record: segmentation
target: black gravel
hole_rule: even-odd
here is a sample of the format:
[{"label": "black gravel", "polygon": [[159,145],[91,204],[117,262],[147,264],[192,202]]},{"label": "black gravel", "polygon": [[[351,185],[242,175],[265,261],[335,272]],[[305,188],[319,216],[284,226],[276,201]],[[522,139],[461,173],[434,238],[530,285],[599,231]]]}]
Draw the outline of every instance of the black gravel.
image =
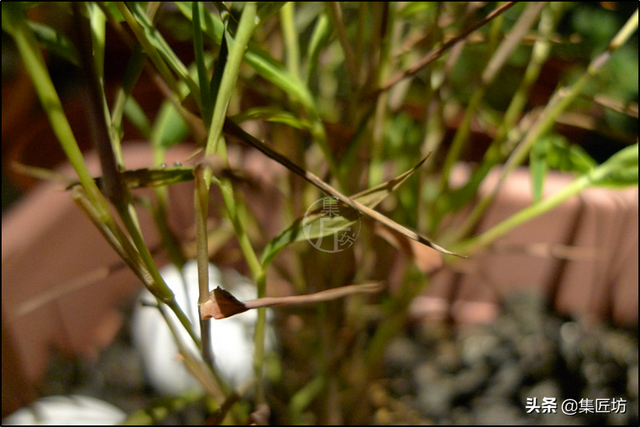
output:
[{"label": "black gravel", "polygon": [[[621,424],[638,425],[638,328],[622,329],[601,324],[588,326],[583,322],[549,313],[540,299],[532,295],[519,295],[506,300],[501,317],[492,325],[463,327],[456,331],[442,324],[424,323],[410,329],[405,336],[394,339],[387,349],[386,361],[389,393],[419,414],[422,422],[441,424]],[[560,404],[568,398],[578,402],[582,399],[609,399],[624,400],[625,409],[618,412],[564,415]],[[535,398],[540,405],[545,397],[555,398],[557,413],[527,413],[527,398]],[[405,422],[401,417],[392,422]]]},{"label": "black gravel", "polygon": [[[454,328],[442,323],[424,322],[407,328],[406,333],[393,339],[387,348],[384,377],[370,397],[376,408],[371,423],[384,424],[619,424],[638,425],[638,327],[628,329],[600,324],[588,325],[584,322],[550,313],[541,300],[531,295],[518,295],[504,302],[503,314],[491,325]],[[114,344],[101,353],[98,365],[55,355],[42,388],[42,395],[83,394],[106,400],[130,414],[146,407],[145,416],[159,424],[201,424],[205,422],[203,404],[198,400],[182,402],[180,408],[172,408],[168,416],[148,408],[162,408],[168,401],[155,395],[145,382],[139,358],[131,346],[129,331],[125,324]],[[623,399],[626,409],[617,413],[562,414],[561,404],[566,398],[579,402],[583,399]],[[527,413],[527,398],[536,398],[539,406],[548,397],[556,398],[556,413]]]}]

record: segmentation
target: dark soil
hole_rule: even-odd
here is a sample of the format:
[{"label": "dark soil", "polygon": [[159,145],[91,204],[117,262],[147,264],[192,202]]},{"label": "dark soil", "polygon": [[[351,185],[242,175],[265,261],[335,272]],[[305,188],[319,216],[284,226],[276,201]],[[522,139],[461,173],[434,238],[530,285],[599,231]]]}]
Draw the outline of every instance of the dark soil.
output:
[{"label": "dark soil", "polygon": [[[379,424],[621,424],[638,425],[638,333],[637,328],[627,329],[600,324],[587,326],[582,322],[550,313],[541,300],[530,295],[519,295],[505,301],[503,313],[494,324],[483,326],[473,326],[455,329],[442,323],[424,322],[407,328],[405,335],[394,338],[387,348],[385,378],[374,387],[368,397],[376,409],[370,423]],[[54,358],[42,388],[43,395],[72,394],[88,395],[110,402],[128,413],[151,408],[163,408],[171,401],[157,397],[145,382],[139,358],[130,345],[129,331],[125,324],[114,344],[102,352],[97,365],[75,360],[69,360],[59,355]],[[206,422],[203,405],[198,399],[187,400],[168,410],[169,416],[148,409],[144,416],[161,424],[201,424]],[[562,402],[571,398],[580,405],[581,399],[593,399],[594,412],[565,415],[562,411]],[[595,413],[596,398],[611,403],[612,398],[619,403],[620,410]],[[543,398],[554,398],[556,405],[544,414],[542,406]],[[535,399],[540,408],[527,414],[527,399]]]}]

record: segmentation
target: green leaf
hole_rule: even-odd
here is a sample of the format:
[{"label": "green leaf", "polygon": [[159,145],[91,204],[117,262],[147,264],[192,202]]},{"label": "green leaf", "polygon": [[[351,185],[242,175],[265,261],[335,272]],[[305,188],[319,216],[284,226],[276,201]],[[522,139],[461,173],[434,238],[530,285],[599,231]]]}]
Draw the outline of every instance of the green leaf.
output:
[{"label": "green leaf", "polygon": [[544,181],[548,168],[548,164],[546,160],[546,153],[549,145],[547,139],[541,139],[533,145],[530,155],[530,170],[532,185],[532,194],[533,204],[541,200]]},{"label": "green leaf", "polygon": [[118,3],[119,10],[125,18],[129,26],[144,49],[149,58],[154,64],[166,82],[176,94],[181,93],[174,88],[175,82],[171,73],[172,71],[179,76],[180,80],[186,83],[198,106],[201,107],[201,100],[198,85],[191,77],[186,67],[148,17],[141,4],[133,2],[125,5]]},{"label": "green leaf", "polygon": [[530,155],[530,169],[532,181],[533,203],[537,202],[541,200],[544,180],[546,173],[549,169],[553,169],[573,173],[580,175],[587,173],[593,169],[597,164],[591,156],[579,146],[571,143],[561,135],[556,134],[552,134],[541,138],[533,145]]},{"label": "green leaf", "polygon": [[241,113],[231,117],[235,122],[240,123],[248,120],[259,119],[263,119],[271,122],[282,123],[298,129],[310,129],[311,125],[308,120],[300,118],[292,113],[273,106],[266,106],[264,107],[257,107],[249,109]]},{"label": "green leaf", "polygon": [[[330,185],[323,181],[311,172],[304,169],[289,160],[289,159],[273,149],[268,145],[249,134],[231,120],[225,120],[223,131],[226,135],[231,136],[259,150],[264,154],[278,162],[309,182],[325,193],[336,198],[341,202],[364,214],[411,239],[423,244],[445,254],[463,257],[462,255],[449,251],[426,238],[390,219],[382,214],[363,204],[358,201],[346,196]],[[425,158],[420,163],[424,162]]]},{"label": "green leaf", "polygon": [[580,174],[588,172],[594,168],[597,164],[594,159],[579,146],[571,143],[563,137],[557,134],[553,134],[543,138],[547,143],[547,152],[546,156],[549,167],[555,169],[566,172],[570,172]]},{"label": "green leaf", "polygon": [[261,2],[258,7],[257,12],[258,17],[263,24],[266,21],[277,14],[282,7],[287,3],[285,2]]},{"label": "green leaf", "polygon": [[[227,35],[226,28],[222,36],[221,44],[219,54],[214,69],[210,84],[210,98],[212,101],[217,99],[218,93],[227,61],[229,51],[227,41]],[[213,112],[213,106],[212,109]]]},{"label": "green leaf", "polygon": [[318,19],[315,27],[308,47],[307,68],[305,77],[305,81],[308,83],[315,72],[318,66],[321,50],[327,43],[332,32],[332,28],[329,16],[324,12]]},{"label": "green leaf", "polygon": [[129,96],[124,103],[124,114],[127,119],[140,131],[145,138],[149,138],[152,132],[151,125],[147,116],[145,112],[139,104],[133,97]]},{"label": "green leaf", "polygon": [[79,55],[73,43],[65,35],[46,25],[30,21],[28,23],[35,35],[38,41],[47,51],[64,59],[77,66],[79,66]]},{"label": "green leaf", "polygon": [[211,118],[213,110],[213,101],[211,96],[211,92],[209,88],[209,82],[207,78],[207,69],[204,56],[203,37],[200,22],[199,4],[195,1],[192,5],[193,23],[194,34],[193,39],[195,55],[195,59],[198,73],[198,80],[200,88],[200,93],[202,104],[202,109],[201,113],[206,127],[208,128],[210,124],[209,122]]},{"label": "green leaf", "polygon": [[[244,60],[261,76],[287,93],[293,99],[301,103],[308,112],[315,112],[316,109],[312,94],[301,79],[291,73],[283,63],[274,59],[266,52],[261,49],[254,43],[250,42],[244,57]],[[220,18],[216,17],[207,9],[201,5],[200,13],[201,21],[201,25],[203,33],[212,38],[215,43],[221,45],[224,32],[224,25]],[[190,4],[177,1],[176,5],[182,14],[192,21],[192,12]],[[227,40],[231,49],[233,41]]]},{"label": "green leaf", "polygon": [[638,143],[637,143],[622,150],[615,154],[602,164],[598,169],[603,168],[609,172],[604,177],[595,181],[593,185],[617,188],[623,188],[638,185]]},{"label": "green leaf", "polygon": [[167,148],[182,141],[188,133],[189,128],[184,120],[170,101],[165,101],[161,107],[153,126],[151,137],[154,146]]},{"label": "green leaf", "polygon": [[[175,184],[190,181],[194,179],[194,167],[177,166],[172,167],[146,168],[131,170],[120,171],[120,175],[125,185],[132,189],[141,188],[157,187]],[[94,179],[99,188],[102,190],[103,180],[101,176]],[[67,187],[67,191],[79,183],[75,182]]]},{"label": "green leaf", "polygon": [[[326,213],[320,209],[316,209],[305,216],[297,219],[286,229],[268,243],[263,252],[262,261],[263,268],[267,267],[279,252],[289,244],[306,239],[317,239],[325,235],[331,234],[338,229],[343,229],[356,222],[359,218],[355,210],[349,210],[347,215],[329,218],[327,223]],[[371,209],[376,206],[410,177],[423,163],[425,158],[420,163],[392,180],[354,195],[350,197]],[[325,221],[322,226],[317,226],[323,218]],[[308,233],[303,232],[305,227]]]}]

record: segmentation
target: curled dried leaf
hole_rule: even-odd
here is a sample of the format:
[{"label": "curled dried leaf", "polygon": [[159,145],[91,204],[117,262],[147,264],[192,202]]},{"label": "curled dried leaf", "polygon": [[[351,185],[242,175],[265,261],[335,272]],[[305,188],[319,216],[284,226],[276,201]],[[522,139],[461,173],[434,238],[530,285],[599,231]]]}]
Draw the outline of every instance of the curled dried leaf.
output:
[{"label": "curled dried leaf", "polygon": [[235,298],[230,292],[217,286],[210,294],[210,299],[200,305],[201,315],[202,319],[210,319],[208,318],[221,319],[226,318],[244,312],[248,310],[244,303]]},{"label": "curled dried leaf", "polygon": [[246,311],[251,309],[281,305],[290,305],[303,304],[333,300],[355,294],[364,293],[375,293],[381,291],[384,287],[382,283],[378,282],[369,282],[367,283],[350,285],[323,291],[311,294],[280,297],[267,297],[248,301],[243,303],[235,298],[230,292],[218,287],[211,292],[209,300],[199,305],[202,319],[223,319]]}]

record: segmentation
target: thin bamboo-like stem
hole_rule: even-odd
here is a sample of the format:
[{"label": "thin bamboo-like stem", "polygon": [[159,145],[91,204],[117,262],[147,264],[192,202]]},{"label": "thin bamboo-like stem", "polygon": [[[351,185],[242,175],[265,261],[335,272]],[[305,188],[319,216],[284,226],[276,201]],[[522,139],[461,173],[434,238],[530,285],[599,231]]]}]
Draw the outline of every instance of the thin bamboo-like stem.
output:
[{"label": "thin bamboo-like stem", "polygon": [[102,221],[108,221],[111,217],[108,205],[88,170],[72,130],[66,117],[59,97],[50,77],[39,47],[32,30],[27,23],[26,17],[20,5],[16,4],[3,5],[3,29],[9,30],[14,39],[18,50],[33,84],[37,95],[48,117],[55,135],[60,143],[62,148],[78,176],[81,184],[85,190],[88,197],[94,205]]},{"label": "thin bamboo-like stem", "polygon": [[[368,173],[369,187],[376,185],[382,181],[382,156],[388,107],[389,92],[382,92],[377,99],[376,107],[373,119],[371,142],[371,159]],[[384,10],[384,14],[386,17],[384,28],[380,28],[386,32],[379,37],[382,41],[377,66],[377,85],[381,85],[389,76],[393,68],[392,59],[392,51],[396,42],[395,37],[397,33],[395,30],[395,5],[392,3],[384,3],[380,5]]]},{"label": "thin bamboo-like stem", "polygon": [[474,92],[468,105],[463,120],[456,133],[454,139],[448,152],[442,169],[439,194],[444,193],[448,186],[451,172],[469,138],[471,121],[476,114],[482,100],[487,87],[492,84],[513,51],[519,44],[534,23],[545,5],[544,1],[529,4],[516,23],[490,58],[482,74],[480,83]]},{"label": "thin bamboo-like stem", "polygon": [[345,59],[345,63],[349,80],[352,88],[354,91],[359,87],[356,61],[353,49],[348,39],[345,24],[339,2],[328,2],[327,5],[333,22],[337,32],[339,42],[342,47]]},{"label": "thin bamboo-like stem", "polygon": [[203,37],[200,21],[200,8],[198,2],[193,2],[192,7],[193,24],[194,33],[193,40],[196,63],[198,74],[199,90],[201,102],[200,110],[204,121],[205,127],[209,128],[213,110],[213,102],[210,89],[208,71],[205,63]]},{"label": "thin bamboo-like stem", "polygon": [[295,15],[295,6],[294,2],[287,2],[280,10],[280,19],[286,53],[286,61],[287,67],[293,75],[299,78],[300,76],[300,59],[299,38],[294,19]]},{"label": "thin bamboo-like stem", "polygon": [[383,91],[387,90],[403,79],[414,75],[430,63],[437,59],[445,52],[459,42],[463,40],[473,32],[501,14],[511,7],[515,5],[515,2],[508,2],[499,7],[484,18],[475,24],[465,30],[459,35],[445,43],[440,47],[434,50],[413,66],[407,70],[398,74],[392,78],[386,83],[380,87],[379,91]]},{"label": "thin bamboo-like stem", "polygon": [[[92,121],[93,138],[96,142],[103,171],[103,177],[107,194],[110,199],[115,206],[131,238],[139,256],[146,268],[147,273],[152,276],[153,282],[148,284],[174,312],[194,341],[199,345],[199,340],[190,326],[189,320],[176,302],[173,294],[160,275],[154,261],[142,235],[130,192],[121,179],[119,171],[116,164],[107,123],[109,121],[104,92],[100,84],[93,59],[91,46],[87,44],[91,39],[88,26],[81,14],[81,4],[73,3],[74,15],[78,34],[81,40],[80,51],[82,62],[88,88],[89,110],[89,117]],[[117,237],[122,241],[128,241],[127,237],[121,235]],[[120,229],[114,224],[111,228],[115,230]]]},{"label": "thin bamboo-like stem", "polygon": [[[208,246],[208,236],[206,224],[208,216],[208,204],[209,200],[207,187],[204,175],[204,168],[198,165],[194,171],[195,177],[194,201],[195,207],[196,245],[197,250],[196,252],[198,276],[199,296],[198,303],[201,304],[205,301],[209,291],[209,269],[208,254],[207,250]],[[213,349],[210,334],[210,326],[208,321],[203,319],[201,315],[200,322],[202,345],[202,353],[203,359],[209,366],[213,367]]]},{"label": "thin bamboo-like stem", "polygon": [[[226,156],[226,147],[222,131],[226,118],[227,109],[244,54],[256,25],[256,5],[253,1],[244,6],[241,18],[233,42],[230,48],[210,123],[205,151],[205,158],[197,172],[199,182],[196,196],[196,221],[200,223],[198,242],[198,266],[200,286],[200,300],[204,295],[204,283],[208,275],[207,271],[208,261],[206,253],[207,243],[207,235],[206,230],[202,230],[209,198],[208,189],[212,178],[213,168],[211,164],[207,162],[214,153],[223,154],[221,158],[224,163],[228,163]],[[226,209],[233,224],[241,249],[257,283],[258,295],[264,295],[266,288],[266,282],[262,267],[246,233],[246,227],[239,215],[234,195],[231,181],[227,178],[215,179],[221,191]],[[258,317],[256,325],[254,366],[256,366],[256,398],[258,402],[264,402],[264,391],[261,383],[264,346],[264,331],[266,324],[266,318],[263,314]]]},{"label": "thin bamboo-like stem", "polygon": [[[619,165],[617,162],[605,163],[605,164],[578,178],[565,187],[561,190],[549,197],[515,214],[478,236],[461,243],[458,247],[459,250],[468,253],[473,253],[488,246],[497,239],[516,227],[551,210],[570,198],[581,193],[582,191],[615,172]],[[629,147],[628,151],[620,154],[632,157],[631,149],[636,149],[635,160],[637,165],[637,143],[634,147]]]},{"label": "thin bamboo-like stem", "polygon": [[[494,189],[481,200],[471,213],[472,218],[476,218],[484,212],[495,198],[502,185],[510,173],[524,161],[534,143],[543,135],[549,131],[559,116],[578,96],[589,80],[595,76],[608,60],[613,52],[625,43],[638,28],[638,9],[612,40],[606,51],[595,57],[581,77],[572,86],[560,88],[556,91],[536,122],[531,127],[521,142],[512,153],[505,165]],[[462,247],[474,249],[480,246],[485,246],[510,229],[523,222],[523,219],[530,219],[539,214],[537,210],[543,208],[527,210],[528,217],[520,215],[515,215],[515,219],[506,220],[507,225],[500,225],[499,231],[486,231],[482,239],[471,239],[473,241],[482,243],[461,244]],[[556,196],[550,201],[542,201],[544,207],[549,206],[554,207],[557,200]],[[567,190],[570,196],[571,190]]]},{"label": "thin bamboo-like stem", "polygon": [[[562,3],[553,3],[543,10],[539,26],[541,37],[535,42],[530,60],[525,71],[524,76],[513,97],[498,128],[494,139],[487,151],[479,167],[474,173],[468,185],[471,193],[475,193],[477,188],[488,173],[503,157],[502,153],[505,149],[504,144],[508,141],[507,136],[509,132],[513,133],[516,121],[521,114],[526,104],[530,91],[537,79],[544,63],[550,54],[550,38],[561,16],[563,8]],[[484,210],[480,209],[475,209],[461,225],[443,236],[443,242],[455,242],[468,235],[481,217]]]},{"label": "thin bamboo-like stem", "polygon": [[[245,51],[256,25],[256,6],[255,2],[248,2],[243,9],[242,15],[233,44],[230,48],[225,68],[220,85],[211,120],[211,127],[208,131],[206,146],[205,151],[205,157],[218,152],[218,145],[225,140],[221,139],[222,133],[222,128],[224,124],[228,106],[238,75],[240,67]],[[207,174],[207,179],[209,182],[210,178]]]}]

